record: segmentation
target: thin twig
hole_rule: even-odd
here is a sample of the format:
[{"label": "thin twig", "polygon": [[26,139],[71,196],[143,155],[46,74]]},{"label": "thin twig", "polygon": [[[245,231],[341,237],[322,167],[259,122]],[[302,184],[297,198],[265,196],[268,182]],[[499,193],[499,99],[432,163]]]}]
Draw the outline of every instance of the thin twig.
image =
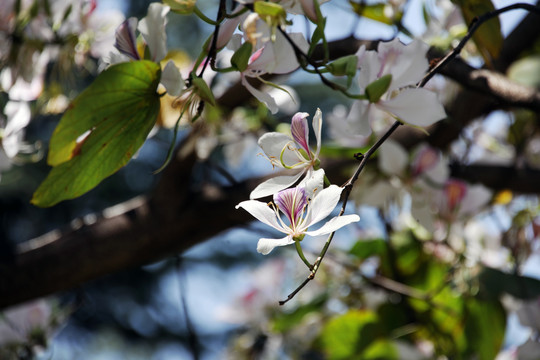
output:
[{"label": "thin twig", "polygon": [[452,60],[459,54],[466,44],[472,37],[475,31],[485,22],[501,14],[512,10],[521,9],[540,14],[540,6],[522,3],[518,3],[495,10],[474,18],[469,26],[469,30],[456,47],[451,51],[432,68],[424,77],[418,86],[422,87],[444,66]]}]

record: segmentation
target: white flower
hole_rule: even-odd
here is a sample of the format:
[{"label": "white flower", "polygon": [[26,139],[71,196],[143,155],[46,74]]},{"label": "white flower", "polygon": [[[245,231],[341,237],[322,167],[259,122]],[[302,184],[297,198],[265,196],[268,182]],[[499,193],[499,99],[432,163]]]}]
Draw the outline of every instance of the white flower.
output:
[{"label": "white flower", "polygon": [[446,117],[445,111],[434,92],[414,86],[422,79],[428,68],[428,63],[426,57],[428,46],[423,42],[415,40],[408,45],[403,45],[397,38],[391,41],[379,43],[378,51],[366,51],[363,45],[356,54],[360,71],[358,80],[361,90],[365,91],[368,99],[356,101],[351,108],[347,121],[356,123],[357,131],[362,135],[368,135],[372,132],[368,119],[373,107],[392,114],[400,120],[416,126],[428,126]]},{"label": "white flower", "polygon": [[[150,55],[152,61],[159,63],[167,55],[166,38],[166,33],[165,29],[167,22],[166,16],[170,8],[159,3],[152,3],[149,7],[147,16],[138,23],[137,18],[130,18],[123,22],[116,30],[116,39],[115,46],[119,53],[111,53],[106,61],[111,64],[130,60],[141,60],[141,55],[138,50],[135,29],[138,29],[148,47]],[[169,60],[162,68],[160,83],[167,89],[167,93],[172,96],[179,96],[184,87],[184,83],[181,75],[173,60]]]},{"label": "white flower", "polygon": [[[325,219],[336,207],[343,189],[334,184],[325,189],[318,191],[314,197],[310,199],[310,192],[308,188],[298,187],[284,190],[274,195],[274,201],[270,207],[265,203],[255,200],[244,201],[237,205],[236,208],[243,208],[260,221],[285,234],[284,238],[276,239],[260,238],[257,247],[257,251],[265,255],[269,253],[277,246],[282,246],[292,244],[296,241],[301,241],[305,235],[314,236],[329,234],[346,225],[360,220],[359,215],[349,215],[334,217],[317,230],[308,232],[308,228]],[[287,222],[283,221],[280,212],[285,215]]]},{"label": "white flower", "polygon": [[[241,82],[251,94],[261,102],[265,104],[272,113],[277,113],[279,108],[273,96],[267,92],[259,90],[249,82],[249,78],[256,78],[266,83],[261,77],[266,74],[285,74],[290,73],[297,69],[300,65],[298,61],[293,47],[281,32],[276,32],[273,34],[272,28],[264,21],[259,18],[258,14],[252,13],[246,17],[241,26],[244,35],[236,34],[231,36],[231,40],[228,46],[231,50],[235,51],[242,45],[242,41],[252,43],[253,46],[252,53],[248,61],[247,67],[241,74]],[[298,48],[305,53],[309,49],[309,45],[301,33],[289,33],[288,35]],[[222,44],[225,41],[218,39],[218,44]]]},{"label": "white flower", "polygon": [[313,116],[312,124],[315,134],[317,145],[315,152],[312,152],[309,147],[309,131],[306,118],[310,115],[307,113],[299,112],[294,115],[291,122],[291,136],[282,133],[274,132],[264,134],[258,141],[260,147],[261,147],[273,166],[288,169],[296,169],[300,170],[294,175],[290,176],[277,176],[262,183],[254,189],[250,195],[251,200],[274,194],[292,185],[299,180],[302,175],[306,173],[306,179],[313,177],[313,172],[319,165],[319,155],[321,144],[322,114],[318,108],[314,117]]}]

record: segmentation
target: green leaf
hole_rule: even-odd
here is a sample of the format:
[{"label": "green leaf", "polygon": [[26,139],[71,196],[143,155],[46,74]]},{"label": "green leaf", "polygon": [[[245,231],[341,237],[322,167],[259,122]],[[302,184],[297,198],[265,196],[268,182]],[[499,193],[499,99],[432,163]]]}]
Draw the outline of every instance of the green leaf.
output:
[{"label": "green leaf", "polygon": [[144,142],[148,134],[154,125],[159,111],[159,97],[156,92],[161,72],[159,64],[148,61],[135,61],[114,65],[99,75],[92,84],[74,100],[60,121],[51,138],[48,159],[48,163],[54,167],[33,195],[31,202],[37,206],[44,207],[52,206],[60,201],[77,197],[97,186],[102,180],[116,172],[127,163]]},{"label": "green leaf", "polygon": [[196,0],[163,0],[162,2],[166,5],[168,5],[173,12],[184,15],[188,15],[192,13],[193,13],[196,4]]},{"label": "green leaf", "polygon": [[510,273],[505,273],[496,269],[485,267],[479,275],[478,277],[481,285],[481,291],[493,298],[496,298],[505,293],[509,294],[520,299],[527,300],[537,298],[540,294],[540,280],[537,279]]},{"label": "green leaf", "polygon": [[480,360],[488,360],[495,359],[501,348],[505,334],[506,322],[506,313],[502,305],[499,301],[486,301],[475,298],[471,298],[466,301],[466,315],[465,335],[468,340],[468,349],[472,356],[466,358],[476,358]]},{"label": "green leaf", "polygon": [[[497,58],[502,48],[503,40],[499,18],[495,17],[481,24],[474,34],[473,39],[480,53],[483,57],[486,63],[490,64],[493,59]],[[470,25],[474,18],[495,10],[495,8],[491,0],[453,0],[460,8],[464,19],[468,26]]]},{"label": "green leaf", "polygon": [[385,7],[391,5],[384,3],[366,4],[363,0],[358,3],[353,2],[355,1],[349,1],[352,7],[354,12],[361,16],[380,22],[384,24],[391,25],[395,24],[400,21],[403,14],[401,12],[395,13],[392,17],[388,17],[385,13]]},{"label": "green leaf", "polygon": [[336,317],[327,322],[322,331],[320,339],[320,344],[322,348],[328,355],[327,359],[351,359],[356,358],[367,348],[381,335],[378,327],[376,314],[370,311],[364,310],[352,310],[342,315]]},{"label": "green leaf", "polygon": [[254,2],[254,11],[258,14],[263,18],[268,17],[279,19],[286,18],[286,12],[282,6],[278,4],[274,3],[261,1]]},{"label": "green leaf", "polygon": [[359,259],[364,260],[372,256],[380,256],[385,254],[387,250],[387,242],[383,239],[377,239],[373,240],[360,241],[356,242],[353,247],[349,252],[354,255]]},{"label": "green leaf", "polygon": [[252,45],[250,42],[246,42],[231,56],[231,64],[235,67],[241,72],[245,71],[248,65],[248,62],[252,52]]}]

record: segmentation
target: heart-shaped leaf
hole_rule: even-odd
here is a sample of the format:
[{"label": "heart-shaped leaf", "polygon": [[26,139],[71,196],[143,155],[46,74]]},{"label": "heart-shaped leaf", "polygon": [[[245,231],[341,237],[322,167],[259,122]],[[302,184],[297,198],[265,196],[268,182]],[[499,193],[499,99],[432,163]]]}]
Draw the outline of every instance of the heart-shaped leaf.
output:
[{"label": "heart-shaped leaf", "polygon": [[148,134],[154,125],[159,111],[159,97],[156,91],[160,77],[160,65],[150,61],[135,61],[111,66],[97,77],[93,83],[74,100],[60,121],[51,138],[49,149],[48,162],[53,168],[34,194],[31,202],[37,206],[44,207],[52,206],[60,201],[77,197],[97,186],[102,180],[116,172],[127,163],[144,142]]}]

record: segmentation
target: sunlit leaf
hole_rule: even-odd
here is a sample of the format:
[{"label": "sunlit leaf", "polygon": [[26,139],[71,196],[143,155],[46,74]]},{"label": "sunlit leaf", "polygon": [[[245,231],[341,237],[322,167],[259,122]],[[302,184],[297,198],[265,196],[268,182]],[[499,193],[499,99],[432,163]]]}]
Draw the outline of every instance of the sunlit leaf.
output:
[{"label": "sunlit leaf", "polygon": [[160,76],[160,65],[149,61],[136,61],[114,65],[99,75],[93,83],[74,100],[60,121],[52,136],[49,150],[48,163],[54,167],[33,195],[32,203],[38,206],[45,207],[51,206],[63,200],[75,198],[87,192],[127,163],[144,142],[149,132],[154,125],[159,111],[159,97],[156,92]]},{"label": "sunlit leaf", "polygon": [[385,8],[390,5],[384,3],[366,4],[364,0],[357,3],[353,1],[349,1],[352,7],[354,12],[359,15],[391,26],[400,20],[403,14],[401,12],[395,13],[392,11],[389,17]]},{"label": "sunlit leaf", "polygon": [[467,337],[469,345],[469,352],[476,358],[480,360],[489,360],[494,359],[499,352],[501,348],[505,333],[506,323],[506,313],[502,305],[498,300],[492,301],[486,301],[475,298],[469,298],[466,302],[466,311],[465,315],[466,321],[465,334]]},{"label": "sunlit leaf", "polygon": [[324,352],[328,355],[327,359],[350,359],[357,358],[367,348],[381,335],[377,328],[377,318],[376,314],[370,311],[352,310],[342,315],[334,318],[327,322],[322,331],[320,339],[320,344]]},{"label": "sunlit leaf", "polygon": [[[473,36],[473,40],[478,48],[486,63],[490,64],[492,60],[497,58],[502,48],[503,40],[499,18],[495,17],[483,23],[476,31]],[[483,15],[496,9],[495,8],[491,0],[453,0],[460,8],[465,22],[469,25],[475,17]]]}]

